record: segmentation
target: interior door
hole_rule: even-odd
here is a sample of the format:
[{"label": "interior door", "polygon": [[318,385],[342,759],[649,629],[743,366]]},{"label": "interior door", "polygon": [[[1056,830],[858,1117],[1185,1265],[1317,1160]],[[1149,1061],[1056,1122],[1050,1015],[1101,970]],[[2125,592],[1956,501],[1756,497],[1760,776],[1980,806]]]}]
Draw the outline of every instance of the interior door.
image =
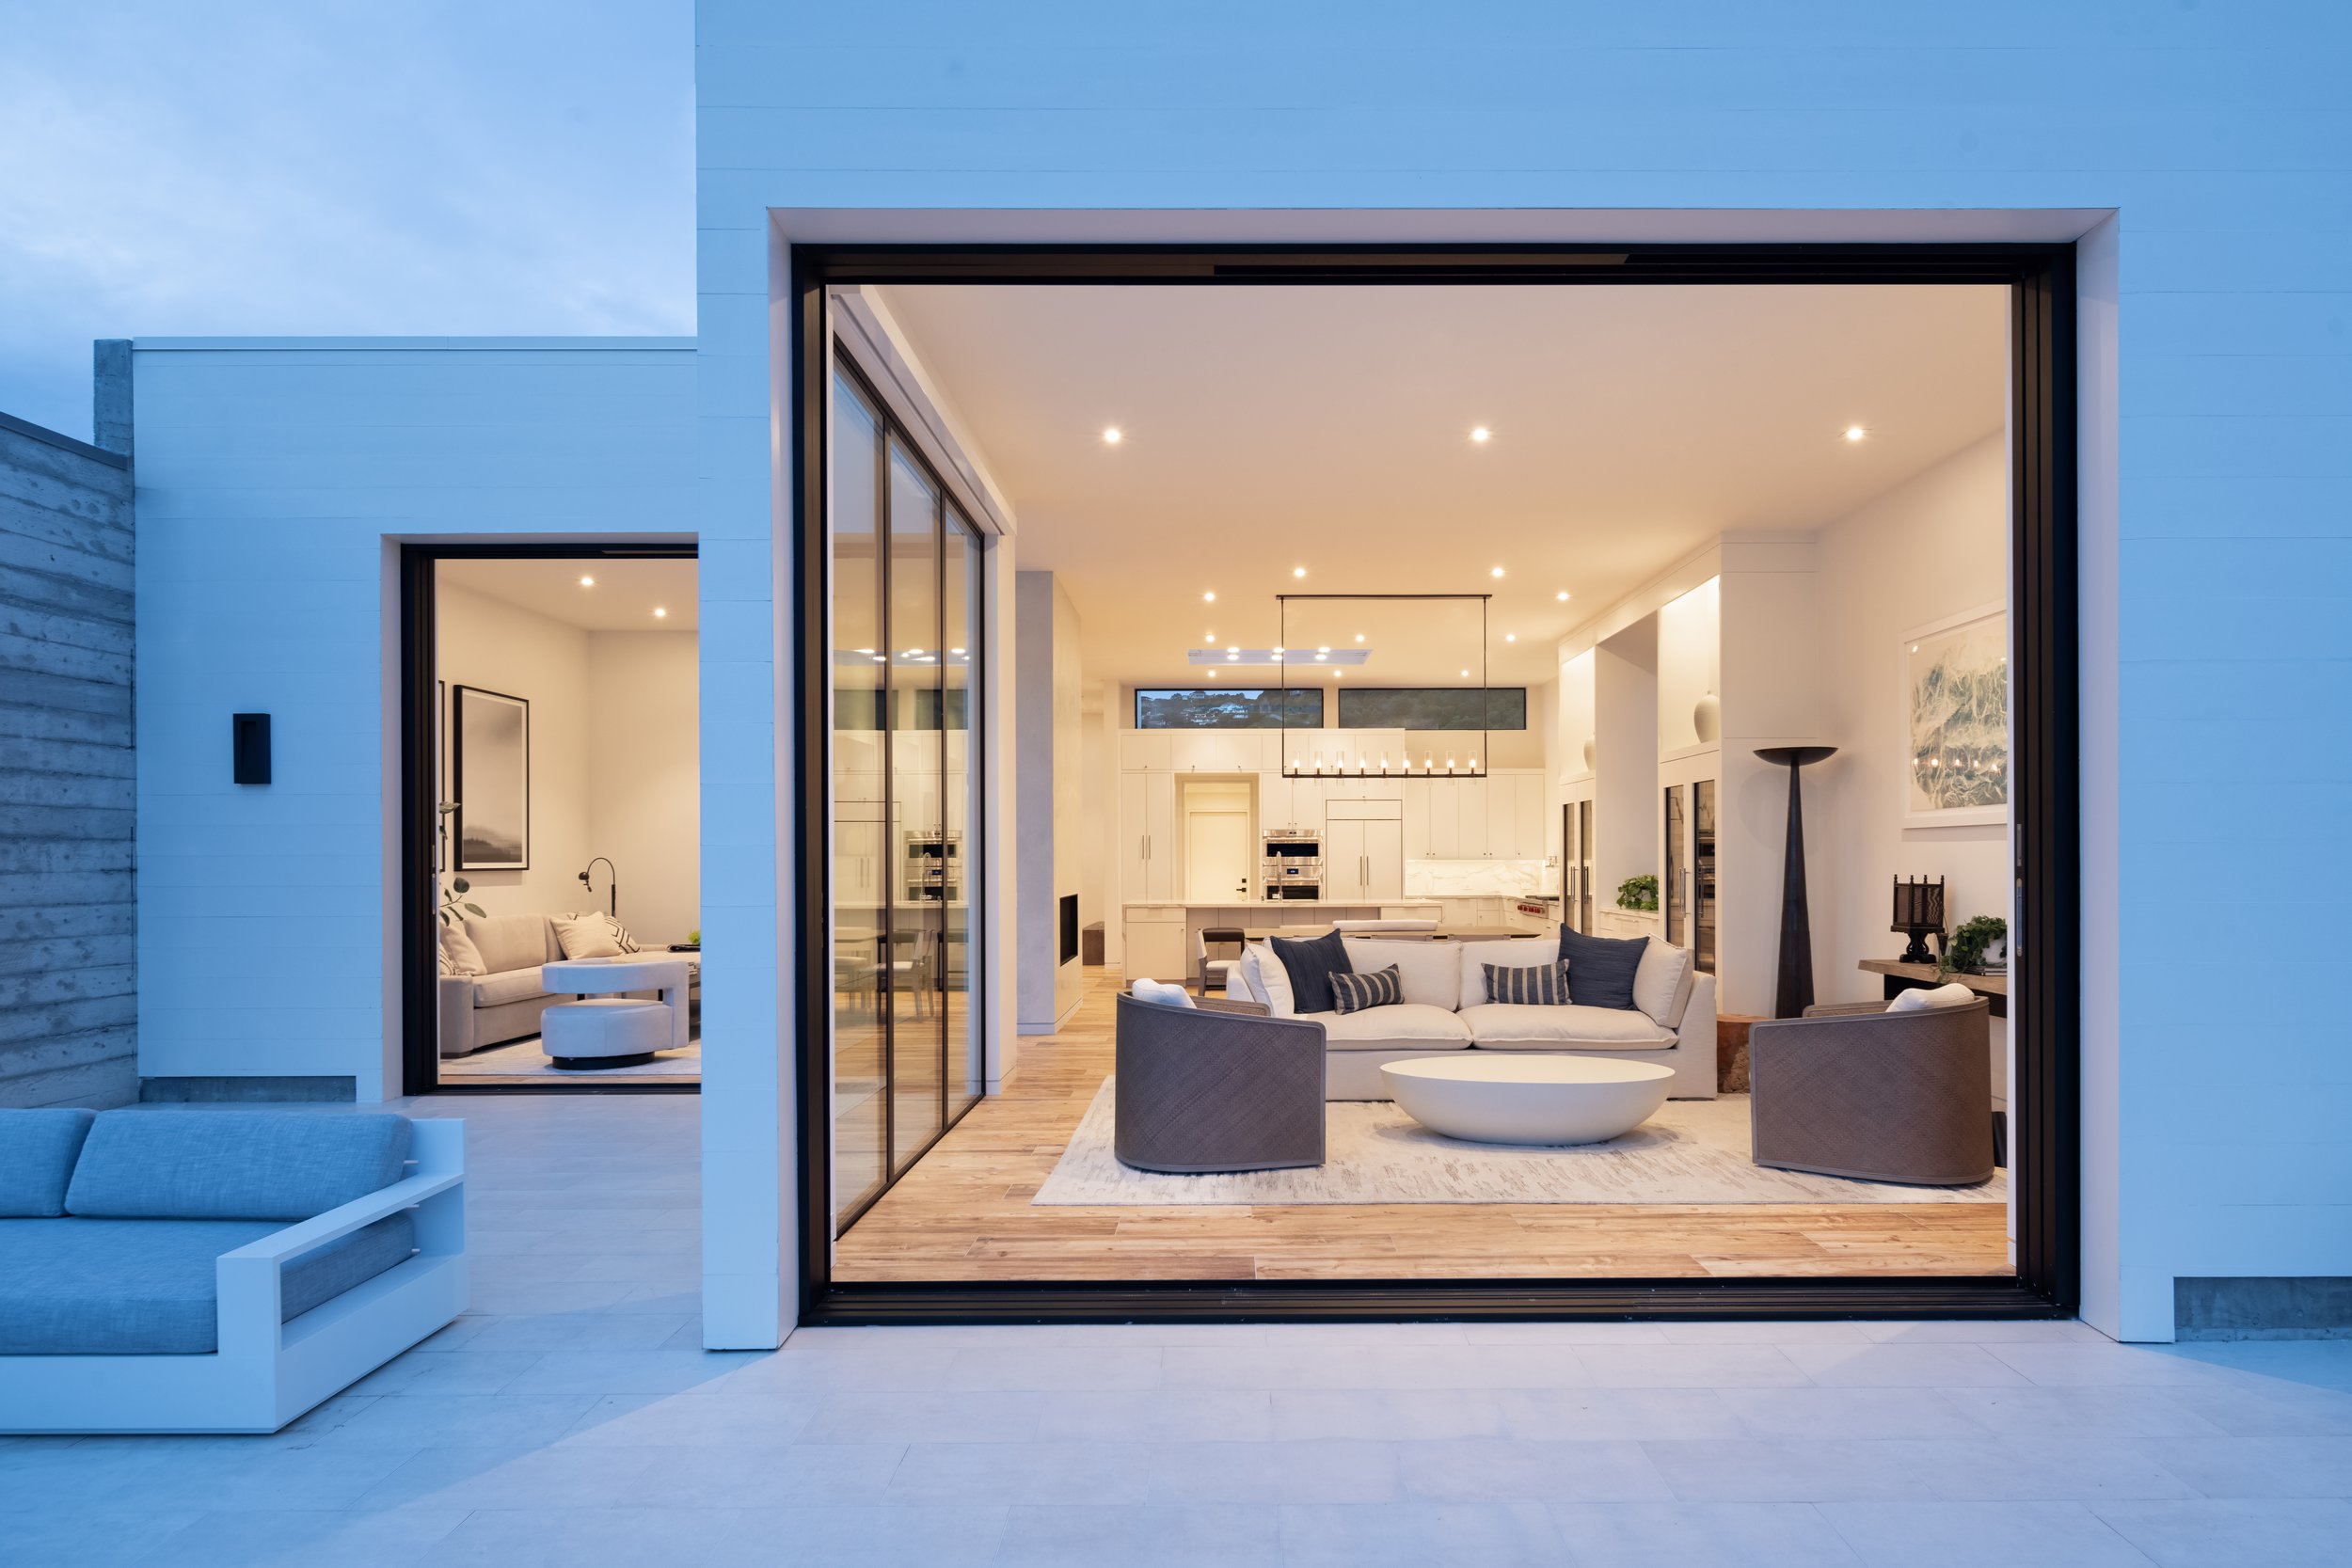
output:
[{"label": "interior door", "polygon": [[1194,812],[1187,814],[1185,839],[1185,897],[1194,902],[1212,903],[1248,898],[1250,863],[1250,819],[1246,812]]}]

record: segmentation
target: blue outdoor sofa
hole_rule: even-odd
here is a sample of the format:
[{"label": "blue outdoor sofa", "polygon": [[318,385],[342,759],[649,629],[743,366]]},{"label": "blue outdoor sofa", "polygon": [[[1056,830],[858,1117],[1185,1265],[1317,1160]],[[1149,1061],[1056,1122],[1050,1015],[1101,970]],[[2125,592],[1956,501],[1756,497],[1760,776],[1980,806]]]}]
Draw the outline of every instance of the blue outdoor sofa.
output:
[{"label": "blue outdoor sofa", "polygon": [[449,1323],[466,1306],[462,1122],[377,1114],[213,1108],[138,1108],[115,1111],[0,1109],[0,1433],[271,1432]]}]

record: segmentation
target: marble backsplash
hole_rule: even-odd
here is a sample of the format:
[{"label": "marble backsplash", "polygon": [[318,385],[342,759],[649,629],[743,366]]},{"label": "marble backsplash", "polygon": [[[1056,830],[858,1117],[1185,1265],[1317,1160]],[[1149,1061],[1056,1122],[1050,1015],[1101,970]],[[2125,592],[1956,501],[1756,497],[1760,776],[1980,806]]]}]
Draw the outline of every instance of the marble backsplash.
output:
[{"label": "marble backsplash", "polygon": [[1406,897],[1433,897],[1494,895],[1510,896],[1546,892],[1548,866],[1544,860],[1406,860],[1404,868],[1404,891]]}]

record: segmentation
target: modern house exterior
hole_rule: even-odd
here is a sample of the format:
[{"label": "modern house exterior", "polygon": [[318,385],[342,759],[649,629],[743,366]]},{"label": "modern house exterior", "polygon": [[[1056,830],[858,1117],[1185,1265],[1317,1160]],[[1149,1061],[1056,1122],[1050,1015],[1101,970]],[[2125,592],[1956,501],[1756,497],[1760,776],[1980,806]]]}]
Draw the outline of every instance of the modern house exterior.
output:
[{"label": "modern house exterior", "polygon": [[[1494,281],[1611,265],[1688,281],[1963,278],[2013,291],[2010,442],[2017,558],[2018,721],[2040,759],[2020,816],[2016,941],[2044,967],[2034,1022],[2017,1032],[2022,1245],[2041,1271],[2019,1295],[2134,1341],[2223,1328],[2342,1328],[2352,1312],[2352,1080],[2326,1009],[2285,1004],[2283,976],[2328,974],[2326,836],[2351,787],[2340,728],[2347,429],[2342,22],[2319,11],[2010,7],[1929,14],[1714,6],[1665,15],[1349,6],[1118,13],[916,8],[877,46],[872,17],[707,0],[697,9],[699,334],[692,340],[135,340],[128,351],[135,494],[136,1069],[151,1097],[395,1099],[409,1091],[435,927],[417,738],[416,563],[443,549],[694,549],[699,584],[704,1344],[772,1347],[800,1322],[1056,1313],[1058,1291],[835,1296],[822,1267],[838,1130],[822,1098],[837,917],[830,897],[827,539],[830,345],[863,333],[877,408],[904,425],[970,537],[982,658],[969,675],[969,902],[974,1092],[998,1089],[1066,997],[1022,1008],[1022,942],[1057,936],[1020,897],[1055,815],[1017,732],[1020,536],[961,420],[830,291],[962,277],[1121,284],[1153,277]],[[1579,1310],[1567,1293],[1513,1307],[1392,1292],[1299,1307],[1329,1314]],[[1282,1311],[1272,1295],[1205,1302],[1136,1291],[1072,1307],[1084,1315]],[[1791,1292],[1724,1300],[1737,1311],[1930,1310],[1931,1302]],[[270,714],[276,766],[265,788],[235,782],[230,718]],[[1585,1310],[1642,1310],[1597,1291]]]}]

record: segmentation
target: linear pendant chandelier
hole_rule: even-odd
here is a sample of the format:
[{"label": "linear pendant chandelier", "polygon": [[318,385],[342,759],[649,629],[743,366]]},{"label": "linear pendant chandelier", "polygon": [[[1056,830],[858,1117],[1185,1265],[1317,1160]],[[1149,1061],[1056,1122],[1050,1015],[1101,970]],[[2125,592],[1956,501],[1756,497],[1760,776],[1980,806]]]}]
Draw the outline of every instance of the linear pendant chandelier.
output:
[{"label": "linear pendant chandelier", "polygon": [[[1488,627],[1491,594],[1277,594],[1280,636],[1273,651],[1279,680],[1282,775],[1295,778],[1486,777],[1489,759]],[[1374,644],[1404,651],[1416,646],[1410,631],[1400,631],[1395,616],[1408,616],[1423,622],[1444,615],[1444,605],[1476,612],[1475,648],[1461,650],[1464,688],[1479,693],[1479,728],[1460,728],[1443,748],[1431,743],[1425,731],[1418,748],[1408,741],[1394,750],[1368,743],[1349,745],[1348,733],[1335,722],[1313,730],[1292,723],[1298,711],[1290,679],[1294,665],[1304,674],[1330,673],[1333,644],[1315,641],[1329,627],[1311,624],[1332,620],[1331,612],[1343,606],[1364,606],[1362,613],[1387,615],[1391,622]],[[1306,652],[1320,645],[1323,654]]]}]

